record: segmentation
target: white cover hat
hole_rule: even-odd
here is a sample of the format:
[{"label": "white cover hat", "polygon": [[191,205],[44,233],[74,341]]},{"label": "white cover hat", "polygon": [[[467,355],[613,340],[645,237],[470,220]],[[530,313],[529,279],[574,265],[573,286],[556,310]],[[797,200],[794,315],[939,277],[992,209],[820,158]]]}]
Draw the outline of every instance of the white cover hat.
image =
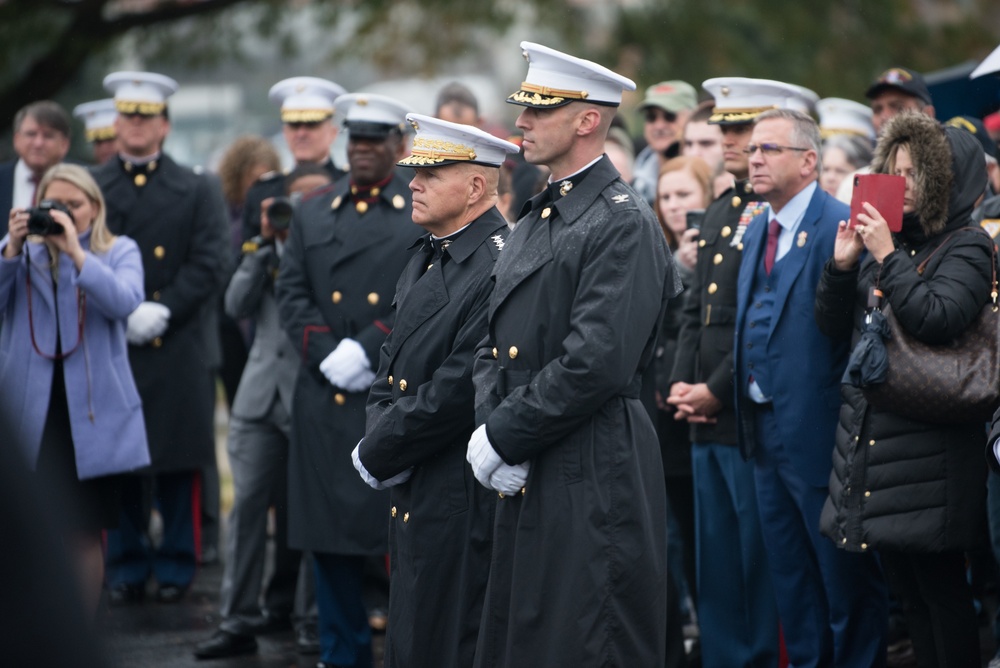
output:
[{"label": "white cover hat", "polygon": [[103,81],[104,88],[113,94],[117,112],[127,114],[137,114],[154,116],[162,114],[166,106],[166,99],[178,90],[178,83],[172,78],[155,73],[128,71],[122,71],[107,75]]},{"label": "white cover hat", "polygon": [[707,80],[701,86],[715,98],[715,107],[708,123],[727,125],[748,123],[766,110],[781,108],[790,109],[812,114],[819,99],[816,93],[801,86],[772,80],[737,77],[721,77]]},{"label": "white cover hat", "polygon": [[114,139],[116,135],[114,122],[118,114],[114,101],[111,97],[103,99],[79,104],[73,110],[73,115],[82,120],[85,126],[85,134],[87,142],[93,142]]},{"label": "white cover hat", "polygon": [[318,122],[333,117],[335,100],[346,93],[345,89],[336,83],[316,77],[300,76],[282,80],[272,86],[268,94],[269,100],[281,105],[281,119],[283,123]]},{"label": "white cover hat", "polygon": [[598,64],[569,55],[539,44],[524,41],[520,44],[524,58],[528,61],[528,71],[520,89],[508,97],[507,102],[524,106],[540,108],[555,108],[577,100],[611,106],[620,106],[623,90],[633,91],[637,88],[633,81]]},{"label": "white cover hat", "polygon": [[403,131],[407,128],[406,115],[411,111],[409,107],[390,97],[371,93],[352,93],[338,97],[335,103],[337,117],[343,117],[343,124],[353,136],[383,137],[393,130]]},{"label": "white cover hat", "polygon": [[821,135],[825,138],[837,134],[850,134],[875,139],[875,134],[872,122],[872,111],[869,106],[848,99],[838,98],[826,98],[819,101],[816,106],[820,122]]},{"label": "white cover hat", "polygon": [[410,156],[400,160],[397,164],[416,168],[423,167],[432,167],[460,162],[469,162],[498,168],[505,160],[508,153],[516,153],[520,150],[517,145],[499,138],[472,126],[454,123],[428,116],[411,113],[405,117],[416,132]]}]

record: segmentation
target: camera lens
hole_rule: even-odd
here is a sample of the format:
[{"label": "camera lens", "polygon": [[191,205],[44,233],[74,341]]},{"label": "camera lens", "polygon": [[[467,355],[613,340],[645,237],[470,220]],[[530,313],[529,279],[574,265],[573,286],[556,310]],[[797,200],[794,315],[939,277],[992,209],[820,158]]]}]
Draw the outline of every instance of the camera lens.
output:
[{"label": "camera lens", "polygon": [[272,203],[267,207],[266,212],[270,226],[275,231],[282,231],[288,229],[291,223],[294,209],[293,205],[290,199],[286,197],[276,197]]}]

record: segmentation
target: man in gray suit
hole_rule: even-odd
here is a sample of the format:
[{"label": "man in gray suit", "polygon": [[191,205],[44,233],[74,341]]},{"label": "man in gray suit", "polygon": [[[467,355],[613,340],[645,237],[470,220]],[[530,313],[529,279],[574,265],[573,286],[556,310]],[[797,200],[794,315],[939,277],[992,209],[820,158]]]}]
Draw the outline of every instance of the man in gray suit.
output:
[{"label": "man in gray suit", "polygon": [[[221,593],[221,622],[214,636],[196,646],[194,654],[200,659],[228,657],[257,651],[256,635],[288,626],[292,612],[302,552],[287,547],[287,462],[291,423],[291,405],[299,362],[297,351],[282,329],[274,292],[274,279],[289,230],[287,222],[269,221],[265,211],[261,217],[261,234],[243,244],[243,258],[225,293],[225,311],[235,319],[254,317],[256,324],[254,341],[232,405],[227,447],[234,485],[234,503],[229,518],[225,568]],[[302,192],[330,183],[330,175],[320,167],[306,165],[286,176],[283,191]],[[264,607],[260,605],[269,506],[276,506],[275,568],[264,590]],[[300,653],[318,652],[314,622],[301,621],[297,640]],[[311,581],[300,589],[311,599]]]}]

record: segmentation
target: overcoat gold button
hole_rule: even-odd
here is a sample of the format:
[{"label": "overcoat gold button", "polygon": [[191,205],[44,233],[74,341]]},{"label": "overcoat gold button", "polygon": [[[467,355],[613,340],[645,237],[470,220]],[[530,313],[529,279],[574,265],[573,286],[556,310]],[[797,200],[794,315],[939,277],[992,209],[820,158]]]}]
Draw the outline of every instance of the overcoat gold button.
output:
[{"label": "overcoat gold button", "polygon": [[525,495],[526,491],[526,488],[524,487],[522,487],[520,491],[522,496]]},{"label": "overcoat gold button", "polygon": [[377,197],[381,193],[380,189],[376,186],[371,189],[370,193],[372,197]]},{"label": "overcoat gold button", "polygon": [[875,445],[875,441],[873,438],[869,443],[870,446],[874,446]]},{"label": "overcoat gold button", "polygon": [[703,239],[701,239],[700,241],[699,239],[698,246],[701,248],[705,247],[707,242]]},{"label": "overcoat gold button", "polygon": [[407,381],[404,379],[400,379],[399,384],[399,386],[398,384],[400,390],[405,392],[407,388]]},{"label": "overcoat gold button", "polygon": [[388,384],[391,386],[393,383],[393,377],[394,376],[390,375],[388,377]]},{"label": "overcoat gold button", "polygon": [[391,511],[391,517],[395,518],[397,515],[397,508],[394,506],[392,506]]},{"label": "overcoat gold button", "polygon": [[732,207],[735,208],[739,206],[742,202],[741,198],[738,196],[733,196],[731,203]]},{"label": "overcoat gold button", "polygon": [[158,348],[162,346],[162,339],[161,337],[157,337],[153,339],[152,344],[153,348]]},{"label": "overcoat gold button", "polygon": [[158,291],[154,291],[153,295],[152,296],[154,301],[160,301],[161,297],[161,293]]},{"label": "overcoat gold button", "polygon": [[331,299],[334,304],[337,304],[341,302],[342,298],[342,293],[339,291],[334,291],[331,296]]},{"label": "overcoat gold button", "polygon": [[721,229],[720,233],[723,238],[728,237],[732,232],[732,228],[729,226],[725,226]]},{"label": "overcoat gold button", "polygon": [[154,255],[156,259],[162,260],[165,256],[165,249],[162,245],[154,247]]},{"label": "overcoat gold button", "polygon": [[364,201],[360,201],[356,203],[356,210],[359,214],[363,214],[367,212],[369,205]]},{"label": "overcoat gold button", "polygon": [[871,496],[871,492],[870,491],[866,491],[864,495],[867,498]]},{"label": "overcoat gold button", "polygon": [[517,355],[518,355],[518,348],[515,346],[511,346],[508,351],[510,359],[516,359]]},{"label": "overcoat gold button", "polygon": [[861,549],[863,550],[867,550],[867,543],[862,543],[861,545]]},{"label": "overcoat gold button", "polygon": [[405,512],[403,516],[403,522],[406,523],[408,522],[410,516],[409,512]]},{"label": "overcoat gold button", "polygon": [[380,298],[378,294],[374,292],[368,294],[367,299],[369,304],[374,306],[378,304]]},{"label": "overcoat gold button", "polygon": [[134,182],[136,186],[141,187],[147,184],[147,178],[145,174],[137,174],[134,178]]},{"label": "overcoat gold button", "polygon": [[739,243],[737,246],[737,248],[740,252],[741,251],[743,250],[743,243]]},{"label": "overcoat gold button", "polygon": [[713,258],[713,263],[717,265],[722,263],[724,258],[722,254],[720,253],[716,254]]},{"label": "overcoat gold button", "polygon": [[492,354],[494,358],[494,359],[498,359],[498,351],[496,347],[493,347],[492,350]]},{"label": "overcoat gold button", "polygon": [[502,492],[498,492],[498,497],[501,499],[505,498],[505,494]]},{"label": "overcoat gold button", "polygon": [[346,402],[346,396],[342,393],[336,393],[334,396],[334,400],[337,405],[344,405]]},{"label": "overcoat gold button", "polygon": [[707,292],[710,294],[715,294],[715,293],[718,289],[718,288],[717,284],[713,282],[707,288]]}]

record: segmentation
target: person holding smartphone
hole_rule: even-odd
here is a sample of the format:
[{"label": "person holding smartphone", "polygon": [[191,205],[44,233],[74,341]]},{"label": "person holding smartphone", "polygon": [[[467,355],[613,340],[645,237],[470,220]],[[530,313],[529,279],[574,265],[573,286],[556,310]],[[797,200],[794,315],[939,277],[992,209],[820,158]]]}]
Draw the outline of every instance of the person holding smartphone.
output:
[{"label": "person holding smartphone", "polygon": [[[986,468],[982,453],[985,442],[982,423],[931,424],[906,417],[886,407],[869,404],[860,388],[844,383],[829,490],[820,521],[821,531],[841,549],[859,553],[877,551],[887,582],[903,609],[919,665],[980,666],[979,643],[972,591],[966,579],[964,551],[985,542]],[[885,123],[875,154],[871,171],[906,177],[902,231],[892,235],[882,214],[868,203],[854,228],[840,221],[833,257],[822,272],[816,298],[816,321],[824,335],[856,342],[876,283],[904,331],[926,343],[947,344],[973,323],[988,300],[992,275],[990,242],[986,234],[959,231],[969,225],[975,203],[985,191],[987,179],[981,146],[966,130],[942,126],[921,113],[906,112]],[[933,254],[922,273],[917,268]]]},{"label": "person holding smartphone", "polygon": [[130,237],[111,235],[105,223],[105,202],[95,181],[82,166],[60,164],[48,169],[38,186],[40,207],[11,209],[8,219],[8,233],[0,243],[0,302],[4,323],[0,344],[0,409],[11,419],[15,442],[21,444],[28,466],[54,493],[67,520],[66,544],[78,565],[88,610],[96,611],[103,579],[102,530],[117,526],[121,506],[119,474],[150,464],[141,403],[128,361],[125,333],[127,317],[142,300],[144,275],[139,249]]}]

